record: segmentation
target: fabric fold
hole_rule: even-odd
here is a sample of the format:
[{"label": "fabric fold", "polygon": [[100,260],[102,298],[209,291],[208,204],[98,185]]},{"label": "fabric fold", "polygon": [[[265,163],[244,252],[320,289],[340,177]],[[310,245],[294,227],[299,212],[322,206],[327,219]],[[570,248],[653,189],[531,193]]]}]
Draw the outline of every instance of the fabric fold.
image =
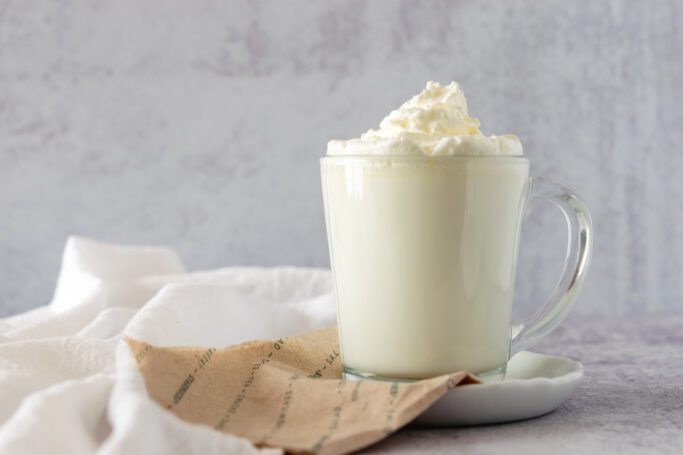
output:
[{"label": "fabric fold", "polygon": [[[321,269],[239,267],[186,273],[177,255],[168,248],[123,246],[103,243],[80,237],[70,237],[66,244],[55,297],[50,304],[32,311],[0,320],[0,452],[4,453],[91,453],[122,454],[160,452],[169,453],[256,453],[260,451],[246,440],[181,420],[161,408],[149,398],[143,384],[127,376],[128,366],[119,359],[122,334],[157,343],[161,346],[213,344],[224,347],[258,337],[265,338],[285,336],[334,324],[335,313],[330,272]],[[96,408],[103,411],[105,425],[92,425]],[[43,428],[39,441],[30,429]],[[71,406],[67,411],[55,415],[60,406]],[[268,453],[280,453],[280,449],[262,449]]]}]

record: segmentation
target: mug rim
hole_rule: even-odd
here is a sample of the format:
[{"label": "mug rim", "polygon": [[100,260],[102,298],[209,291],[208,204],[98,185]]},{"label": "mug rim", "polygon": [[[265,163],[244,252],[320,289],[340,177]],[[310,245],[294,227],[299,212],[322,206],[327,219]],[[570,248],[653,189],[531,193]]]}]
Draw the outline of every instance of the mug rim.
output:
[{"label": "mug rim", "polygon": [[378,161],[387,160],[410,161],[446,161],[469,160],[509,161],[514,163],[525,162],[529,162],[529,158],[523,155],[435,155],[397,155],[363,154],[361,155],[326,155],[320,158],[321,163],[329,161],[364,160],[369,161],[373,160]]}]

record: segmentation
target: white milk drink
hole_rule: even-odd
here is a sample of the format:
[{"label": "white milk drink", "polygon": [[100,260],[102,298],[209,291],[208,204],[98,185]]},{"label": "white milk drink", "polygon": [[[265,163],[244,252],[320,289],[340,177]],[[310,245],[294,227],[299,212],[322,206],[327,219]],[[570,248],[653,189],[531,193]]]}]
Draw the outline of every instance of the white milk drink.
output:
[{"label": "white milk drink", "polygon": [[370,130],[358,139],[329,142],[327,157],[320,160],[331,263],[334,278],[342,359],[345,371],[356,375],[404,379],[419,379],[462,370],[478,373],[499,371],[507,362],[510,346],[510,319],[521,218],[528,188],[529,168],[518,139],[513,135],[485,136],[479,130],[479,121],[468,116],[465,98],[456,82],[444,87],[430,81],[425,90],[383,119],[379,130]]}]

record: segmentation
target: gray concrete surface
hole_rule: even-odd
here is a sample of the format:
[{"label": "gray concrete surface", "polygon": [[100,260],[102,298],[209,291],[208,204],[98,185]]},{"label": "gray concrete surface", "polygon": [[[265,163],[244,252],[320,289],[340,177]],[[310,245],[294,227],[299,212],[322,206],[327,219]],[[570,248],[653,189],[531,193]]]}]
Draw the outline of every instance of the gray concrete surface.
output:
[{"label": "gray concrete surface", "polygon": [[[163,244],[177,249],[191,269],[237,264],[328,266],[317,159],[324,153],[327,139],[355,137],[423,87],[425,80],[459,81],[466,91],[472,113],[481,119],[485,133],[516,133],[522,140],[534,172],[567,182],[584,196],[594,215],[596,246],[592,272],[576,310],[581,313],[635,311],[680,308],[683,297],[683,177],[683,107],[683,36],[683,3],[675,0],[586,2],[516,0],[431,2],[287,1],[47,1],[0,0],[0,317],[46,303],[50,299],[65,238],[73,233],[113,242]],[[531,215],[522,242],[518,286],[519,314],[530,312],[550,289],[560,270],[565,234],[560,214],[548,209]]]}]

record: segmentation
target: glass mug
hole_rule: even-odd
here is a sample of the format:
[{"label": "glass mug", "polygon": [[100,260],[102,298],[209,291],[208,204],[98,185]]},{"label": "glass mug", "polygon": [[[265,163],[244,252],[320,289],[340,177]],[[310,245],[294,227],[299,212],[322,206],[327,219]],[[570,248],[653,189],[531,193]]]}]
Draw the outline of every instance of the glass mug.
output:
[{"label": "glass mug", "polygon": [[[479,156],[336,156],[322,158],[320,162],[330,258],[336,298],[340,348],[344,377],[353,379],[364,378],[402,380],[414,380],[467,370],[486,380],[502,379],[511,354],[526,348],[559,324],[566,315],[584,280],[591,256],[592,238],[590,215],[581,200],[569,189],[545,179],[529,177],[529,160],[523,157]],[[521,326],[511,327],[511,312],[521,222],[527,211],[537,201],[550,201],[562,210],[570,228],[565,266],[560,281],[545,305]]]}]

